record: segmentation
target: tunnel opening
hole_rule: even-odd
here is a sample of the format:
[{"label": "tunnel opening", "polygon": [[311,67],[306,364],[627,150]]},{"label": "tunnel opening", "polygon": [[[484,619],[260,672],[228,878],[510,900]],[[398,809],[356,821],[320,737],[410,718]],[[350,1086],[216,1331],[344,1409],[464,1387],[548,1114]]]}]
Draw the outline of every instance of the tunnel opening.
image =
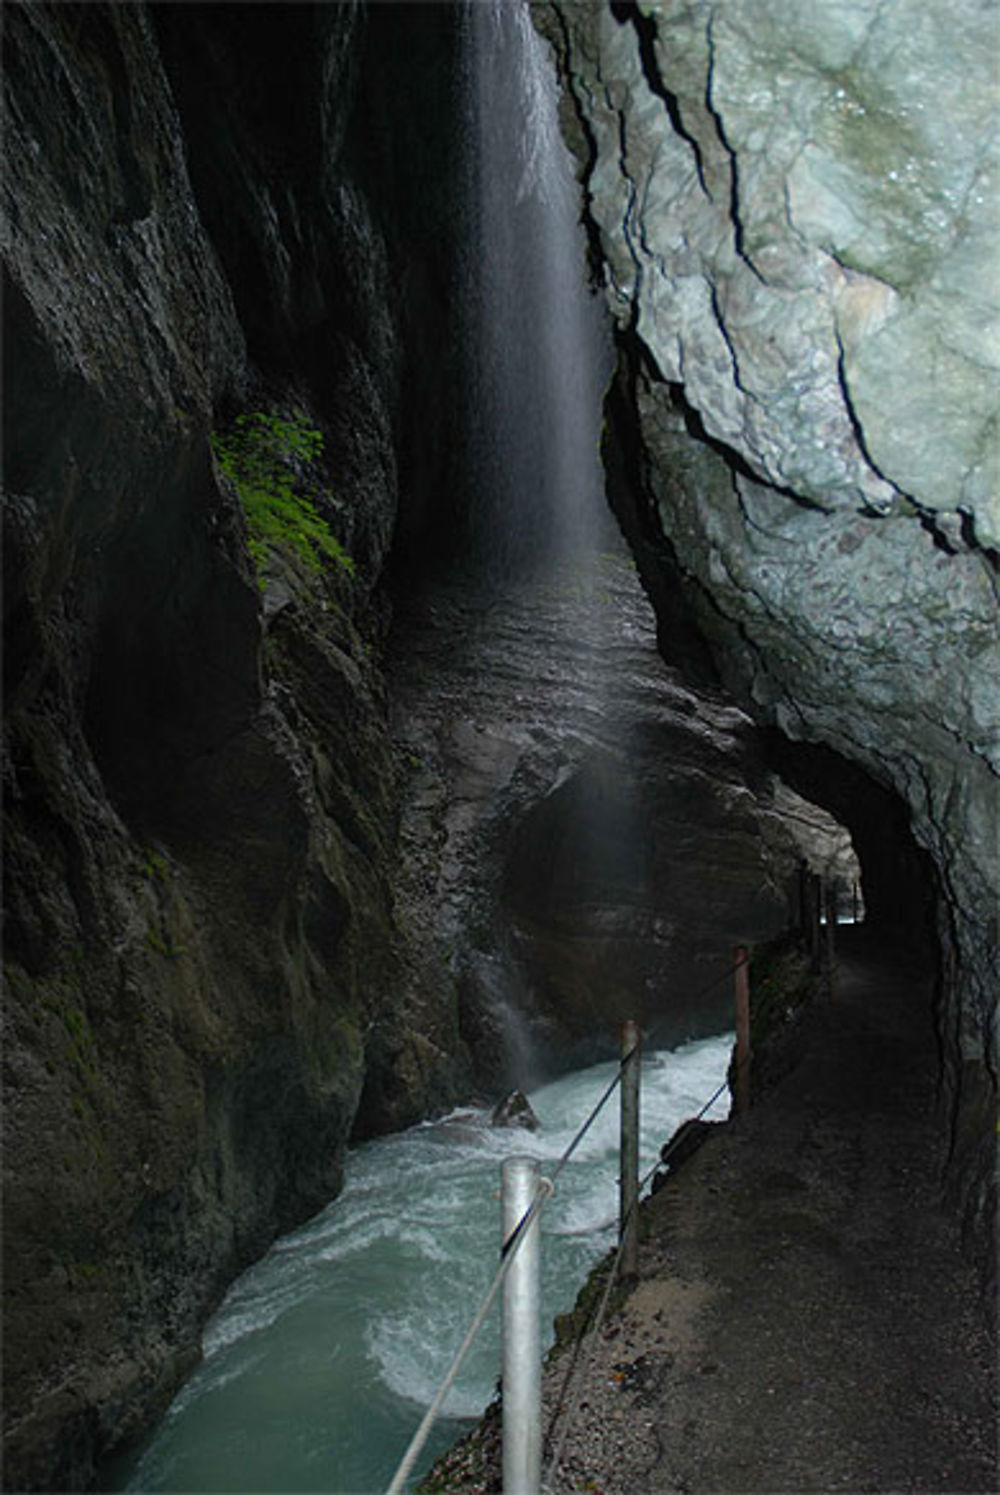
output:
[{"label": "tunnel opening", "polygon": [[802,925],[802,871],[838,891],[838,918],[853,921],[863,916],[859,864],[848,828],[758,761],[756,733],[731,707],[735,737],[710,763],[669,721],[647,722],[614,751],[597,747],[511,826],[498,898],[527,1002],[533,1014],[548,1068],[614,1053],[622,1021],[636,1019],[654,1047],[667,1047],[730,1030],[733,1024],[734,949],[792,938]]},{"label": "tunnel opening", "polygon": [[901,799],[860,767],[832,749],[822,745],[792,741],[776,729],[762,729],[762,747],[768,762],[779,776],[805,798],[823,807],[848,829],[858,858],[864,912],[868,933],[894,944],[910,941],[926,960],[939,960],[939,952],[934,932],[937,903],[937,882],[932,858],[913,839],[908,810]]}]

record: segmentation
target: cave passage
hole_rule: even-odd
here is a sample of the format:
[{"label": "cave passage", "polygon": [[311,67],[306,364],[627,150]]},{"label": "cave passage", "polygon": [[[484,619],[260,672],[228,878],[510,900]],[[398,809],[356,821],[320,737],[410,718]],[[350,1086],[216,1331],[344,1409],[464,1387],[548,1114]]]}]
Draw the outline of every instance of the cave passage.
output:
[{"label": "cave passage", "polygon": [[[883,1490],[992,1491],[996,1485],[995,1352],[978,1307],[974,1268],[962,1253],[957,1222],[940,1210],[938,1188],[944,1140],[934,1118],[939,1066],[933,1011],[934,969],[911,943],[892,946],[880,931],[861,925],[841,929],[833,992],[807,1004],[779,1042],[757,1056],[757,1085],[767,1098],[734,1124],[713,1129],[696,1154],[654,1194],[645,1209],[638,1284],[609,1333],[594,1336],[584,1389],[586,1412],[569,1436],[554,1489],[578,1490],[593,1467],[594,1428],[599,1428],[602,1484],[614,1495],[640,1490],[773,1491]],[[548,1369],[542,1398],[547,1411],[564,1397],[565,1357]],[[485,1441],[487,1471],[498,1465]]]}]

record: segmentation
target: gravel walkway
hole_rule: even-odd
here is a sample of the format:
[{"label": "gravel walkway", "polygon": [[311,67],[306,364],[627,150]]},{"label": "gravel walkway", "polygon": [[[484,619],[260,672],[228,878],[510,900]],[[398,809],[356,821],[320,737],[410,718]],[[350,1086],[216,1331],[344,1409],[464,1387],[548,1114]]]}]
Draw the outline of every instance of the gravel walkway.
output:
[{"label": "gravel walkway", "polygon": [[[961,1254],[957,1224],[938,1207],[942,1143],[935,1121],[936,1054],[927,975],[872,953],[860,929],[845,936],[834,997],[803,1007],[782,1047],[780,1079],[748,1117],[715,1129],[704,1146],[643,1208],[640,1277],[583,1356],[578,1406],[551,1495],[654,1495],[658,1492],[743,1495],[747,1492],[991,1492],[997,1490],[996,1356],[975,1275]],[[476,1494],[500,1490],[498,1421],[495,1414],[439,1464],[426,1488]],[[563,1353],[551,1356],[545,1377],[546,1421],[559,1401],[566,1363]]]}]

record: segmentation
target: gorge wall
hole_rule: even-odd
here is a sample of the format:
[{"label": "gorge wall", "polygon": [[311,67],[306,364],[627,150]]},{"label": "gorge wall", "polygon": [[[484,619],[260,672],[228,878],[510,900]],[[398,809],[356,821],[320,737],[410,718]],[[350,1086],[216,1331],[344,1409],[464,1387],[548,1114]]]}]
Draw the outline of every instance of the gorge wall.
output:
[{"label": "gorge wall", "polygon": [[660,1047],[724,1031],[732,1022],[731,962],[734,945],[779,935],[798,919],[798,868],[807,860],[820,872],[846,849],[845,891],[856,873],[847,832],[774,776],[750,719],[720,690],[694,689],[657,654],[654,617],[628,554],[619,545],[576,569],[561,568],[498,589],[459,580],[429,587],[399,607],[388,673],[393,721],[407,780],[401,819],[397,905],[425,977],[456,993],[462,1036],[475,1057],[478,1079],[500,1091],[528,1087],[541,1076],[618,1054],[621,1023],[632,1016]]},{"label": "gorge wall", "polygon": [[[419,608],[421,574],[446,559],[456,516],[452,482],[455,7],[442,5],[23,5],[5,12],[4,334],[5,1484],[20,1489],[82,1488],[107,1451],[155,1416],[198,1353],[201,1325],[235,1271],[336,1192],[349,1136],[404,1124],[491,1080],[490,1002],[522,978],[571,1037],[581,947],[563,906],[544,901],[529,876],[624,756],[577,704],[572,644],[555,692],[578,714],[560,738],[539,699],[515,721],[504,663],[527,651],[523,613],[505,656],[477,649],[465,597],[443,623],[466,646],[420,681],[423,623],[402,605],[386,675],[390,591]],[[899,37],[876,5],[802,7],[767,5],[536,6],[563,73],[565,131],[579,153],[591,250],[615,323],[619,367],[608,399],[604,454],[617,509],[658,615],[660,649],[687,673],[656,673],[649,640],[618,645],[637,599],[606,608],[606,673],[620,689],[633,676],[644,752],[636,799],[611,774],[610,816],[655,810],[666,839],[689,823],[670,804],[709,777],[713,824],[736,812],[728,938],[780,923],[788,849],[771,769],[834,810],[864,849],[868,906],[891,913],[907,819],[936,869],[954,1186],[980,1252],[990,1215],[996,768],[996,489],[986,472],[992,369],[982,240],[989,171],[979,9],[902,6]],[[280,458],[353,563],[314,570],[279,547],[256,573],[243,504],[208,439],[247,414],[303,424],[323,439],[320,456]],[[612,894],[629,880],[613,865],[576,889],[605,919],[601,962],[652,913]],[[693,972],[708,958],[695,940],[684,956]],[[462,821],[473,802],[490,836]]]},{"label": "gorge wall", "polygon": [[678,591],[687,599],[722,677],[756,717],[795,741],[833,748],[906,804],[913,835],[933,860],[944,967],[941,1012],[954,1187],[985,1263],[995,1212],[996,1039],[1000,660],[997,596],[1000,511],[996,414],[1000,379],[997,296],[998,158],[995,7],[978,3],[794,3],[556,4],[534,8],[557,53],[565,84],[564,127],[578,154],[593,256],[618,330],[619,361],[605,451],[617,503],[660,613],[663,648],[674,647]]},{"label": "gorge wall", "polygon": [[[372,1044],[394,1018],[403,955],[391,904],[397,785],[378,657],[387,623],[379,586],[396,520],[401,469],[434,475],[420,398],[434,399],[435,375],[422,376],[401,413],[409,325],[433,326],[435,255],[444,253],[428,194],[421,194],[423,253],[405,227],[417,180],[446,179],[451,17],[366,16],[361,7],[17,5],[4,13],[5,651],[4,1419],[6,1488],[67,1489],[86,1486],[98,1458],[160,1410],[199,1352],[201,1325],[231,1277],[271,1240],[335,1194]],[[287,550],[268,559],[263,599],[247,545],[246,515],[207,440],[241,413],[300,421],[324,443],[318,459],[281,462],[353,562],[316,574]],[[391,1110],[369,1100],[369,1124],[416,1118],[469,1084],[457,1041],[447,1050],[397,1032]],[[428,66],[403,96],[393,73],[423,55]]]}]

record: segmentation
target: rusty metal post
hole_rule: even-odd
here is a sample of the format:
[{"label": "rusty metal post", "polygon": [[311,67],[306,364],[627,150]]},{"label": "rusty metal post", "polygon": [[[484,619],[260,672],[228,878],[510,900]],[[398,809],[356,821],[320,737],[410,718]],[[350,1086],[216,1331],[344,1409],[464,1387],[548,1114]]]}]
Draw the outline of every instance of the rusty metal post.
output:
[{"label": "rusty metal post", "polygon": [[738,1114],[744,1114],[750,1109],[750,1086],[751,1068],[749,962],[747,950],[744,946],[737,946],[734,953],[734,971],[736,1014],[735,1107]]},{"label": "rusty metal post", "polygon": [[826,880],[822,885],[825,916],[824,966],[827,994],[832,996],[834,987],[834,979],[837,909],[837,884]]},{"label": "rusty metal post", "polygon": [[822,880],[817,874],[809,873],[809,946],[814,968],[820,965],[822,957],[821,911],[822,905]]},{"label": "rusty metal post", "polygon": [[619,1274],[623,1280],[636,1277],[638,1269],[639,1117],[640,1036],[637,1024],[630,1019],[623,1024],[621,1047],[620,1176],[619,1238],[621,1250]]}]

